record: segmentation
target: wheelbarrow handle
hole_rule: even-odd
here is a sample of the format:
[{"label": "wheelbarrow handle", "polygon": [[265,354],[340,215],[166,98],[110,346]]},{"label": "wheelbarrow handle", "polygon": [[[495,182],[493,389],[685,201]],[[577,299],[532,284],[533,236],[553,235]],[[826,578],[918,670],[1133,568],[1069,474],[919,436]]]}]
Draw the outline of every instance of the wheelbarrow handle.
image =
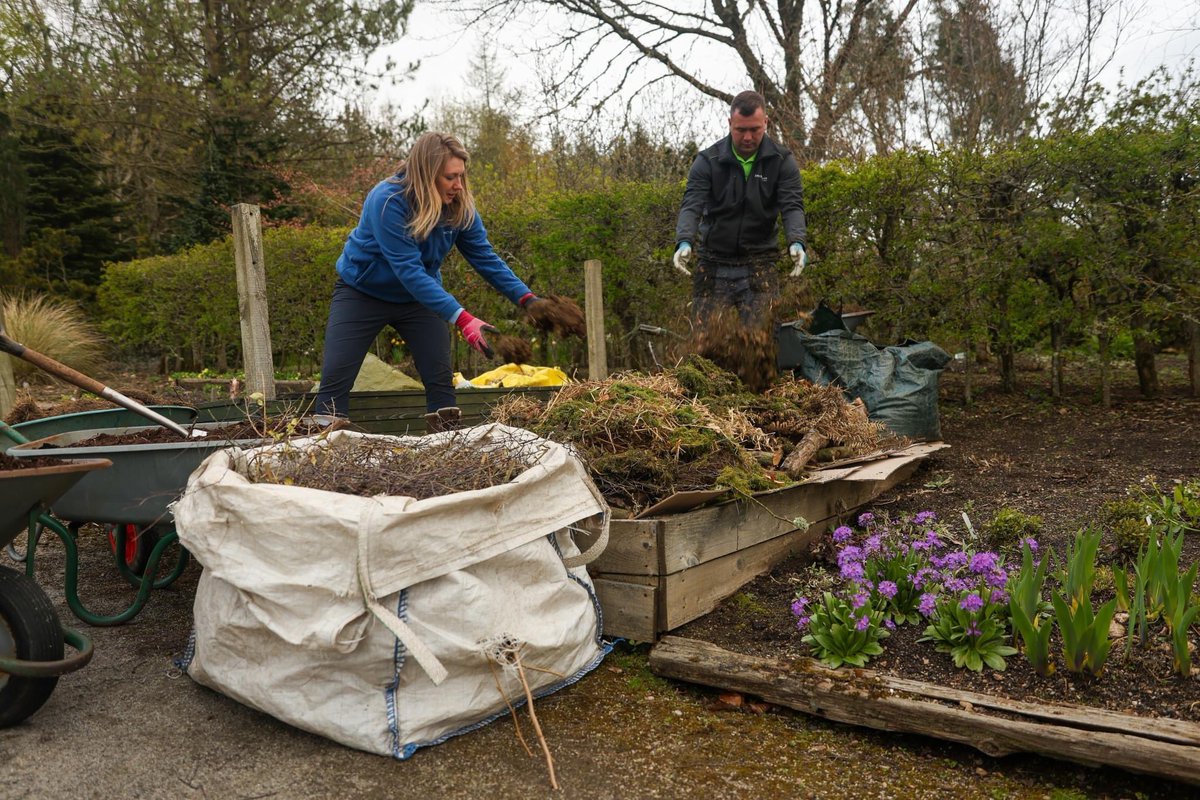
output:
[{"label": "wheelbarrow handle", "polygon": [[49,374],[62,379],[84,390],[115,403],[139,414],[162,426],[166,427],[185,438],[197,437],[207,435],[202,429],[190,432],[175,422],[95,380],[52,358],[29,348],[0,333],[0,351],[22,359],[38,367]]}]

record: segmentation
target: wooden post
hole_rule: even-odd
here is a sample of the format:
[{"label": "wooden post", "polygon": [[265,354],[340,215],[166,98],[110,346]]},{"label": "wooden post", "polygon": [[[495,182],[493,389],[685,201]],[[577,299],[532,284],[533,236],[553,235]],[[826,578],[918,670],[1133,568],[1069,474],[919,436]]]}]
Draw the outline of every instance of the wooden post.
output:
[{"label": "wooden post", "polygon": [[[16,386],[10,356],[0,352],[0,418],[5,417],[14,407],[16,400]],[[4,331],[4,315],[2,306],[0,306],[0,331]],[[0,451],[5,448],[0,443]]]},{"label": "wooden post", "polygon": [[240,203],[233,206],[232,215],[240,321],[247,395],[261,393],[265,399],[275,399],[275,387],[269,324],[268,306],[259,209],[257,205]]},{"label": "wooden post", "polygon": [[591,259],[584,262],[585,303],[588,349],[588,372],[590,380],[604,380],[608,375],[606,351],[601,263],[599,260]]}]

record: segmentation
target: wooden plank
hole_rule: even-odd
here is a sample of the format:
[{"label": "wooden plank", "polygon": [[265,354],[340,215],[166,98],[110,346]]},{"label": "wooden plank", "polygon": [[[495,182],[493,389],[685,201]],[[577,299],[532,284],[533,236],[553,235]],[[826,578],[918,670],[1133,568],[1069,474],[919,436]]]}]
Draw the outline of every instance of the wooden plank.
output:
[{"label": "wooden plank", "polygon": [[626,582],[599,577],[592,580],[602,610],[604,635],[622,637],[638,641],[654,642],[657,631],[656,617],[657,609],[657,586]]},{"label": "wooden plank", "polygon": [[238,202],[232,209],[232,229],[235,254],[235,266],[246,388],[246,394],[261,393],[268,401],[276,396],[270,334],[265,268],[259,206]]},{"label": "wooden plank", "polygon": [[[660,530],[661,524],[658,520],[610,520],[609,539],[604,551],[589,565],[589,571],[597,573],[613,573],[629,575],[656,576],[661,573],[659,551]],[[589,528],[590,522],[586,520],[581,526],[585,533],[578,536],[580,551],[588,549],[598,533]]]},{"label": "wooden plank", "polygon": [[[9,355],[0,352],[0,418],[5,417],[15,407],[16,397],[16,387],[12,363]],[[5,332],[3,307],[0,307],[0,332]],[[3,445],[6,440],[0,438],[0,451],[5,449]]]},{"label": "wooden plank", "polygon": [[948,701],[938,698],[946,689],[925,683],[915,694],[913,682],[899,682],[869,670],[844,668],[832,671],[813,659],[771,659],[735,653],[708,643],[677,637],[665,637],[650,653],[650,669],[658,675],[757,696],[769,702],[828,719],[886,731],[920,734],[966,744],[994,757],[1023,751],[1091,766],[1114,766],[1134,772],[1200,785],[1200,748],[1196,744],[1200,727],[1176,720],[1162,727],[1151,719],[1130,716],[1124,725],[1110,712],[1092,714],[1075,706],[1054,721],[1045,721],[1048,703],[1032,707],[1039,713],[1030,713],[1030,705],[989,696],[958,692]]},{"label": "wooden plank", "polygon": [[602,380],[608,377],[603,299],[602,266],[600,260],[590,259],[584,262],[585,312],[589,380]]},{"label": "wooden plank", "polygon": [[737,552],[706,562],[695,567],[663,576],[661,584],[660,631],[670,630],[710,612],[723,600],[747,582],[768,571],[780,561],[807,548],[820,534],[822,526],[817,524],[806,531],[795,530]]},{"label": "wooden plank", "polygon": [[747,548],[795,530],[794,519],[801,516],[811,524],[855,509],[911,476],[928,453],[925,445],[916,450],[908,449],[880,461],[836,470],[836,479],[828,480],[819,477],[796,485],[755,495],[752,499],[742,499],[663,518],[661,571],[666,574],[693,567]]}]

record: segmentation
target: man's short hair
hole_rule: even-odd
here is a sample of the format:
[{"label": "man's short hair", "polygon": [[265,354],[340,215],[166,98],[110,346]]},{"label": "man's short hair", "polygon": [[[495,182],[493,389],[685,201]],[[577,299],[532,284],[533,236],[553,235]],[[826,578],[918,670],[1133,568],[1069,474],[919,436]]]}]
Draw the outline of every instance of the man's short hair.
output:
[{"label": "man's short hair", "polygon": [[751,115],[760,108],[765,110],[765,100],[762,95],[757,92],[750,90],[745,90],[736,95],[731,104],[730,112],[731,116],[738,114],[745,116]]}]

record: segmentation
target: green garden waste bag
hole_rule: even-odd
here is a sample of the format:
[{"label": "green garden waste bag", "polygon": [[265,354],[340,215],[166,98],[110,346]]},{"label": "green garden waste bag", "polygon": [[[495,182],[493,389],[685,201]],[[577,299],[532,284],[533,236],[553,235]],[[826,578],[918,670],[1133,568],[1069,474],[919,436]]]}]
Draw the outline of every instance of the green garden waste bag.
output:
[{"label": "green garden waste bag", "polygon": [[843,388],[848,399],[862,398],[871,419],[884,424],[891,432],[917,440],[941,440],[938,410],[938,375],[951,358],[947,352],[931,342],[909,342],[881,348],[862,336],[843,329],[833,329],[814,335],[802,330],[793,322],[780,327],[780,369],[794,369],[803,378],[822,385],[834,384]]}]

